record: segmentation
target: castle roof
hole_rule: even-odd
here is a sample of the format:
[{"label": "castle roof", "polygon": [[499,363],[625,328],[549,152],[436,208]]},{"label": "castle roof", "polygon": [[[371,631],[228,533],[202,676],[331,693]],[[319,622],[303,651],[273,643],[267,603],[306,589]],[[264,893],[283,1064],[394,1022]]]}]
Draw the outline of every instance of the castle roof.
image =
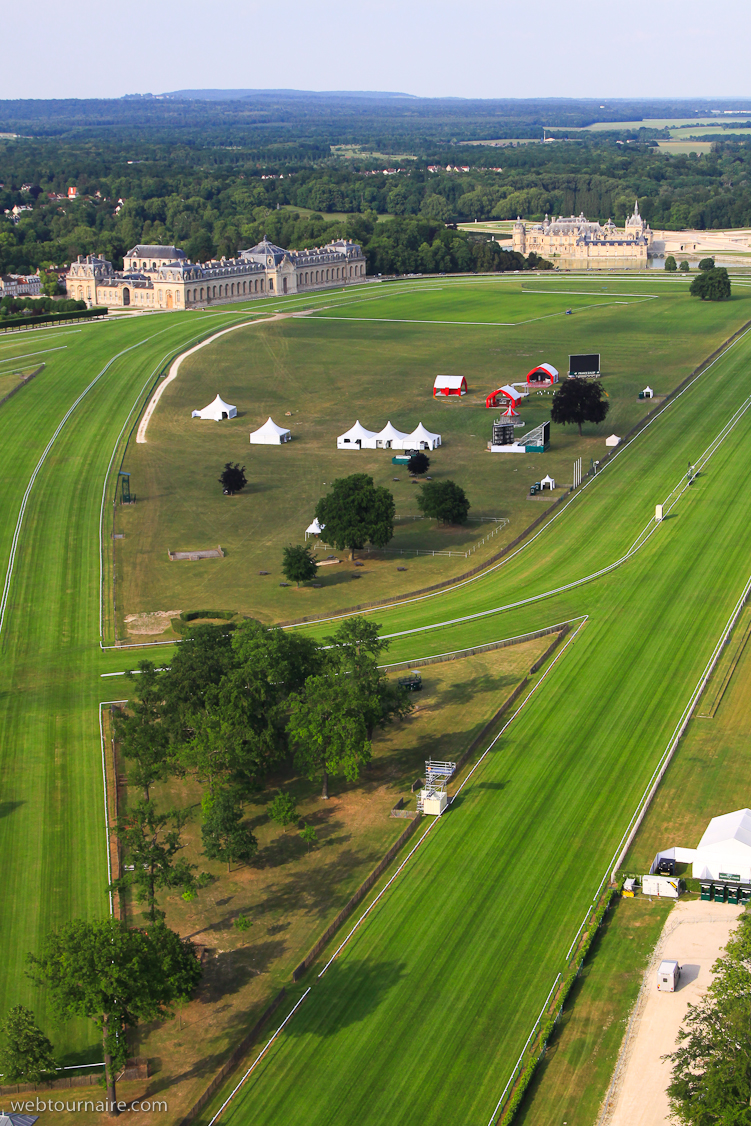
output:
[{"label": "castle roof", "polygon": [[276,265],[287,255],[287,251],[270,242],[266,236],[260,242],[251,248],[241,252],[241,257],[245,259],[257,259],[262,257],[265,260],[271,257]]},{"label": "castle roof", "polygon": [[160,258],[173,260],[186,259],[187,255],[184,251],[174,246],[169,246],[145,244],[138,244],[126,253],[126,257]]}]

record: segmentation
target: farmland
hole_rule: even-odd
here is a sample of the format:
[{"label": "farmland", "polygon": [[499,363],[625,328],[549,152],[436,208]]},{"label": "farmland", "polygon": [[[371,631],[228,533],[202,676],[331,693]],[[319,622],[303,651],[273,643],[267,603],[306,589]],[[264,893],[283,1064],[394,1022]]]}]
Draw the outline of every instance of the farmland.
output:
[{"label": "farmland", "polygon": [[[668,519],[622,565],[590,579],[625,555],[685,473],[748,395],[749,338],[743,338],[545,524],[539,534],[491,571],[433,597],[377,610],[377,619],[392,640],[389,660],[405,660],[490,641],[579,617],[555,665],[370,916],[309,996],[225,1116],[233,1122],[274,1123],[304,1116],[309,1122],[487,1121],[646,786],[747,577],[750,531],[736,493],[751,422],[744,413],[689,490],[678,491]],[[12,911],[3,914],[2,934],[9,957],[0,971],[3,1005],[31,999],[42,1023],[50,1014],[19,973],[23,957],[57,921],[106,911],[106,867],[96,705],[123,686],[99,677],[132,664],[139,654],[99,650],[99,524],[103,482],[132,406],[143,401],[165,360],[211,330],[243,318],[242,308],[195,316],[176,314],[60,330],[48,368],[0,409],[0,459],[6,484],[0,554],[5,570],[25,490],[44,450],[68,410],[101,373],[56,437],[28,496],[0,640],[3,656],[0,738],[4,784],[0,847]],[[533,279],[543,294],[521,293],[519,278],[497,283],[520,289],[491,308],[483,290],[473,306],[462,281],[444,283],[443,306],[432,293],[379,298],[361,321],[311,303],[322,314],[236,332],[210,371],[225,365],[221,393],[246,411],[234,440],[188,429],[190,408],[207,402],[208,372],[192,360],[162,399],[145,447],[127,452],[140,503],[119,515],[127,544],[147,535],[151,512],[164,554],[178,528],[221,542],[207,486],[215,470],[185,474],[199,447],[206,462],[248,456],[247,428],[290,401],[285,382],[308,363],[334,383],[309,421],[311,440],[331,442],[322,420],[337,396],[335,358],[344,338],[353,350],[363,403],[400,425],[456,410],[443,428],[455,444],[457,465],[478,487],[478,509],[502,494],[520,531],[527,503],[502,464],[490,484],[480,481],[473,420],[491,417],[480,404],[434,404],[424,396],[424,379],[451,347],[496,387],[518,369],[505,366],[510,334],[522,333],[564,370],[566,353],[583,347],[602,316],[621,356],[611,378],[614,419],[623,431],[639,416],[634,392],[648,380],[665,393],[748,317],[748,298],[710,307],[690,302],[682,283],[646,281],[608,278],[608,294],[577,277],[575,289],[586,290],[570,319],[553,314],[576,299],[558,279]],[[130,587],[124,605],[149,610],[215,600],[216,580],[197,570],[173,581],[144,559],[140,575],[124,547],[117,576]],[[281,602],[254,600],[236,572],[218,582],[222,604],[276,618],[289,615]],[[382,402],[374,398],[386,364],[419,372],[421,392],[401,407],[395,381]],[[182,473],[187,501],[169,518],[152,491],[161,473],[173,490]],[[299,528],[323,482],[316,480],[279,518]],[[93,1058],[89,1031],[70,1029],[65,1062]],[[42,348],[43,331],[0,344],[2,356]],[[226,383],[241,361],[266,378],[242,404],[248,374]],[[190,525],[191,499],[206,488],[203,524]],[[398,590],[383,582],[384,593],[404,593],[423,582],[415,567]],[[544,318],[525,329],[520,305],[531,302]],[[352,602],[337,594],[320,608],[339,613]],[[256,535],[248,525],[248,571]],[[613,307],[611,289],[630,304]],[[567,461],[580,449],[571,435]],[[340,408],[350,423],[353,399]],[[320,636],[332,627],[307,626]]]}]

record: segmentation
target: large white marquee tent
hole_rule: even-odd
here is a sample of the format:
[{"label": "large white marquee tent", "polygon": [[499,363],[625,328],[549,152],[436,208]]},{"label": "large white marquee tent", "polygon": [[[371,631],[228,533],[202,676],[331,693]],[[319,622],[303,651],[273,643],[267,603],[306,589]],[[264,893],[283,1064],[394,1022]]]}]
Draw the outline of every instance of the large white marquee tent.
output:
[{"label": "large white marquee tent", "polygon": [[416,450],[434,449],[441,445],[441,435],[428,431],[421,422],[411,433],[404,433],[396,429],[389,420],[380,432],[372,432],[363,427],[358,420],[349,430],[337,438],[337,449],[371,449]]},{"label": "large white marquee tent", "polygon": [[291,433],[289,429],[281,427],[274,423],[270,415],[266,422],[257,430],[250,433],[250,444],[278,445],[284,443],[289,442],[291,438]]},{"label": "large white marquee tent", "polygon": [[207,420],[222,421],[220,420],[236,417],[237,413],[236,406],[226,403],[218,393],[216,398],[206,407],[201,410],[194,410],[191,416]]},{"label": "large white marquee tent", "polygon": [[661,859],[673,859],[679,862],[692,863],[693,878],[708,880],[731,880],[751,882],[751,809],[743,808],[727,814],[712,818],[696,849],[676,846],[660,850],[655,857],[650,871],[655,871]]}]

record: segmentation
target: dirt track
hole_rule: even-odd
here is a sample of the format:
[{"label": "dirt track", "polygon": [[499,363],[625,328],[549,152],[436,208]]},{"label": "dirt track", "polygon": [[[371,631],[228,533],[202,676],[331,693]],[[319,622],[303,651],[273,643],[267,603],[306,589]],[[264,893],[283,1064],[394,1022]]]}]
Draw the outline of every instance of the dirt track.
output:
[{"label": "dirt track", "polygon": [[[711,970],[744,908],[699,901],[678,902],[666,921],[625,1035],[606,1102],[600,1116],[598,1126],[661,1126],[669,1120],[669,1106],[666,1089],[670,1079],[670,1064],[661,1060],[661,1056],[673,1050],[688,1004],[697,1002],[704,994],[711,980]],[[681,980],[676,993],[660,993],[656,987],[656,969],[663,958],[676,959],[682,968]]]}]

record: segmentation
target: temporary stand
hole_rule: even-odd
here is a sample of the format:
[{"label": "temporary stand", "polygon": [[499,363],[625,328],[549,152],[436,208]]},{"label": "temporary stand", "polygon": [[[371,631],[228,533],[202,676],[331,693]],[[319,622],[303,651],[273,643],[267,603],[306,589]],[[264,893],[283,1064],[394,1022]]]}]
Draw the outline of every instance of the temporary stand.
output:
[{"label": "temporary stand", "polygon": [[456,764],[452,762],[428,760],[425,763],[425,784],[416,803],[418,812],[440,816],[447,807],[448,801],[446,790],[447,781],[455,772]]}]

